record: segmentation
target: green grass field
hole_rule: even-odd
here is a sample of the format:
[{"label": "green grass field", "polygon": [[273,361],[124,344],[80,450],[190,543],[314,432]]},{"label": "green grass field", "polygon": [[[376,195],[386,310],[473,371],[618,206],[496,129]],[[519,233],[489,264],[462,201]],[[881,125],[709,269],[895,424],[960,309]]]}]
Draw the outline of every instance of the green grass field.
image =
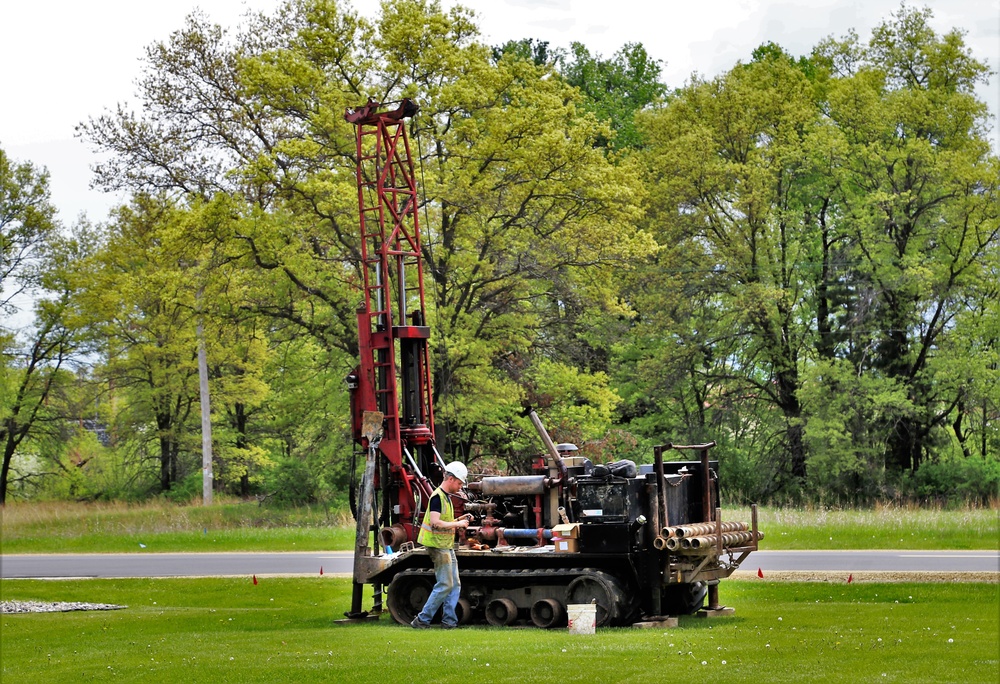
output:
[{"label": "green grass field", "polygon": [[510,682],[645,682],[649,681],[814,682],[996,683],[1000,674],[1000,586],[993,584],[853,584],[728,581],[722,586],[722,601],[737,608],[736,616],[715,619],[685,618],[672,629],[601,629],[593,636],[569,635],[566,630],[467,628],[449,632],[437,629],[418,631],[393,623],[387,615],[375,624],[337,625],[332,622],[350,605],[350,581],[336,578],[264,578],[255,586],[250,579],[218,579],[37,581],[7,580],[0,582],[3,600],[86,601],[128,605],[124,610],[1,616],[2,680],[6,682],[99,681],[136,682],[434,682],[467,681]]},{"label": "green grass field", "polygon": [[[56,502],[52,503],[12,503],[3,508],[0,535],[3,553],[92,553],[214,551],[298,551],[351,550],[354,545],[354,527],[349,513],[316,507],[286,509],[247,503],[225,503],[207,507],[156,502],[141,504],[106,503],[86,504]],[[758,522],[765,535],[761,549],[997,549],[1000,538],[1000,508],[952,510],[884,507],[864,510],[761,508]],[[750,509],[722,509],[725,520],[750,520]]]}]

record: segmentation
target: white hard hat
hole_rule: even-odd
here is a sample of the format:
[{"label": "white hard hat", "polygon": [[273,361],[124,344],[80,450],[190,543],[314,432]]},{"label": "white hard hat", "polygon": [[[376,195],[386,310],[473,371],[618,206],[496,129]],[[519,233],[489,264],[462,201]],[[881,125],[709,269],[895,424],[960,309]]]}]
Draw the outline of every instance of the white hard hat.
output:
[{"label": "white hard hat", "polygon": [[457,478],[464,484],[467,482],[468,470],[465,464],[457,461],[449,462],[445,467],[445,472]]}]

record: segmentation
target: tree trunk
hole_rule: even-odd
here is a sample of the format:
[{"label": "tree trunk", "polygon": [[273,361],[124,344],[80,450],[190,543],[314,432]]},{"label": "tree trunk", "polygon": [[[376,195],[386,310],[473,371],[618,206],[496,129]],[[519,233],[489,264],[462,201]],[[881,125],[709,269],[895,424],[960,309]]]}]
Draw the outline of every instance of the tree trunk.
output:
[{"label": "tree trunk", "polygon": [[175,469],[172,469],[172,441],[170,438],[170,430],[172,422],[170,414],[158,413],[156,419],[159,435],[160,459],[160,481],[161,491],[165,492],[170,490],[173,481],[171,476]]},{"label": "tree trunk", "polygon": [[831,277],[831,258],[830,249],[831,245],[830,230],[826,220],[826,208],[830,200],[826,200],[818,217],[821,233],[821,272],[816,288],[817,328],[818,338],[816,346],[818,357],[828,360],[835,358],[835,348],[830,313],[830,291],[829,284]]},{"label": "tree trunk", "polygon": [[[232,424],[237,433],[235,446],[242,451],[248,447],[248,441],[246,432],[248,419],[245,405],[238,402],[234,404],[232,416]],[[249,497],[250,493],[249,476],[250,463],[245,462],[243,472],[240,478],[239,490],[242,497]]]},{"label": "tree trunk", "polygon": [[956,416],[952,426],[957,440],[958,440],[965,458],[971,458],[972,454],[968,442],[969,435],[963,428],[962,424],[965,412],[965,402],[960,397],[955,408]]},{"label": "tree trunk", "polygon": [[794,365],[777,374],[778,406],[782,411],[787,423],[786,436],[789,461],[791,473],[794,478],[805,481],[806,469],[805,448],[803,440],[803,429],[801,421],[801,405],[797,395],[798,385],[798,378],[797,369]]},{"label": "tree trunk", "polygon": [[918,451],[921,447],[918,438],[918,428],[914,419],[908,417],[904,417],[897,421],[888,435],[887,444],[887,465],[900,472],[915,470],[919,463]]},{"label": "tree trunk", "polygon": [[[200,407],[202,436],[203,496],[203,505],[211,505],[212,501],[214,475],[213,470],[212,435],[209,386],[208,381],[207,355],[204,337],[204,329],[203,322],[200,318],[197,324],[198,350],[197,355],[198,363]],[[203,289],[199,289],[196,299],[200,300]]]},{"label": "tree trunk", "polygon": [[13,430],[8,427],[7,434],[4,445],[4,451],[2,465],[2,470],[0,470],[0,506],[5,505],[8,486],[8,481],[10,466],[16,445],[13,438]]}]

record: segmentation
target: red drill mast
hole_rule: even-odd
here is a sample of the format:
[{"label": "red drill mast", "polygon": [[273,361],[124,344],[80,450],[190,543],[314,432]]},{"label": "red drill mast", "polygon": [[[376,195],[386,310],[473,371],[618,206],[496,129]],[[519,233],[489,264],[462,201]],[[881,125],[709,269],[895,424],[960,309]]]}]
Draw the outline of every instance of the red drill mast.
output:
[{"label": "red drill mast", "polygon": [[401,100],[395,110],[382,110],[383,104],[370,99],[364,107],[346,110],[345,119],[356,126],[357,180],[360,223],[364,299],[357,309],[360,365],[348,379],[351,390],[352,426],[355,441],[367,447],[362,431],[363,413],[376,411],[384,414],[384,433],[378,447],[387,465],[379,471],[383,481],[375,487],[384,493],[381,540],[388,546],[416,540],[419,514],[418,501],[432,494],[431,471],[438,480],[443,464],[434,447],[433,404],[427,342],[430,334],[424,320],[425,304],[416,182],[405,121],[419,109],[410,99]]}]

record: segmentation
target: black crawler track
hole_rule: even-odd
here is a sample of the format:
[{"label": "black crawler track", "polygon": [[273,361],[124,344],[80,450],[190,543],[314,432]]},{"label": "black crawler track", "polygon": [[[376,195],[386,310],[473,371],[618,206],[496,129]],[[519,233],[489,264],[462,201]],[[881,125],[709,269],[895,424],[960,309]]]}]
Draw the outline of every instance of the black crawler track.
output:
[{"label": "black crawler track", "polygon": [[[628,582],[607,572],[593,568],[554,568],[501,570],[479,569],[461,570],[462,594],[457,611],[460,623],[506,625],[526,623],[542,627],[557,627],[565,624],[566,606],[570,604],[597,602],[597,626],[631,624],[638,612],[638,605],[628,587]],[[408,569],[397,574],[388,587],[387,605],[390,613],[397,622],[408,624],[424,604],[434,583],[434,573],[428,569]]]}]

